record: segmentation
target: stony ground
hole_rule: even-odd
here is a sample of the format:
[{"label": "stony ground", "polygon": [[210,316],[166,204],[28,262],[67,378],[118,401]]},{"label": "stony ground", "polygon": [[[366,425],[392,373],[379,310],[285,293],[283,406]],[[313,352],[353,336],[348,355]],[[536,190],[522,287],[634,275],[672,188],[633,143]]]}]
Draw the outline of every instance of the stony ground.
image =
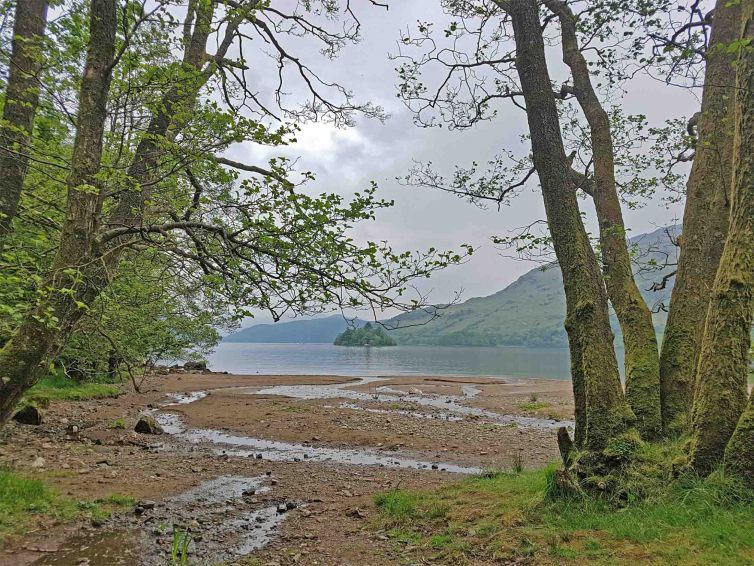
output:
[{"label": "stony ground", "polygon": [[[553,420],[569,419],[573,412],[569,382],[533,381],[506,382],[488,379],[417,377],[383,379],[367,383],[347,378],[318,376],[243,376],[184,374],[150,378],[139,395],[127,389],[116,399],[53,403],[45,412],[42,426],[11,424],[0,431],[0,465],[43,478],[65,496],[78,500],[93,500],[119,494],[133,497],[137,502],[107,521],[85,520],[66,525],[42,522],[23,536],[7,541],[0,553],[0,564],[89,565],[132,564],[167,564],[175,530],[190,535],[191,561],[200,564],[397,564],[403,553],[375,527],[373,496],[395,486],[430,489],[461,477],[441,470],[448,464],[478,468],[537,467],[557,457]],[[132,431],[141,414],[159,409],[162,422],[176,417],[193,434],[143,435]],[[337,462],[339,453],[355,455],[430,463],[424,470]],[[298,451],[251,449],[212,442],[218,434],[233,438],[278,441],[296,445]],[[178,405],[170,393],[209,392],[204,398]],[[311,386],[290,396],[270,393],[269,386]],[[324,386],[335,389],[323,398],[310,398]],[[334,448],[335,461],[324,461],[318,454]]]}]

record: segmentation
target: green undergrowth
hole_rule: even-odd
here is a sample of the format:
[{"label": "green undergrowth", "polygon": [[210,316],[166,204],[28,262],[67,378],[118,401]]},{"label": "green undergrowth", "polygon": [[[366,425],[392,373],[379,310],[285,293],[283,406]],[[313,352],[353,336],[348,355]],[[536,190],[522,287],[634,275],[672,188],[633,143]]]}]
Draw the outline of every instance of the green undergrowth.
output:
[{"label": "green undergrowth", "polygon": [[67,522],[79,519],[88,519],[94,524],[99,524],[108,519],[115,510],[134,505],[135,499],[126,495],[114,494],[106,498],[93,501],[77,501],[59,495],[41,479],[29,477],[7,470],[0,469],[0,549],[4,545],[8,538],[22,534],[34,526],[46,521]]},{"label": "green undergrowth", "polygon": [[754,557],[754,494],[719,472],[703,480],[688,472],[674,473],[680,444],[644,446],[632,465],[622,472],[626,485],[620,496],[596,495],[556,495],[555,465],[540,470],[511,473],[484,474],[432,492],[416,492],[397,489],[378,495],[374,500],[380,511],[377,527],[385,531],[408,564],[424,559],[441,563],[476,564],[480,562],[513,561],[536,564],[619,564],[640,563],[665,564],[753,564]]},{"label": "green undergrowth", "polygon": [[111,383],[83,382],[79,383],[59,374],[54,374],[41,379],[24,397],[25,402],[43,406],[53,400],[81,400],[117,397],[120,393],[119,385]]}]

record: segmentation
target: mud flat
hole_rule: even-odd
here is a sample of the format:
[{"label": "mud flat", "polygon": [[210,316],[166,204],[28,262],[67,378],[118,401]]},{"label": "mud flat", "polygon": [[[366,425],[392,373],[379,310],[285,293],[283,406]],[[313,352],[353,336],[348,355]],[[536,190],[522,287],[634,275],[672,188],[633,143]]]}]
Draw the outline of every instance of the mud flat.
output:
[{"label": "mud flat", "polygon": [[[327,376],[251,376],[186,374],[151,380],[144,395],[126,391],[117,399],[82,402],[55,402],[46,412],[43,426],[10,425],[0,432],[0,464],[43,478],[69,498],[88,500],[119,494],[133,497],[137,503],[105,521],[61,525],[50,522],[8,542],[0,552],[0,564],[142,564],[147,566],[166,563],[175,537],[186,543],[190,558],[194,564],[233,564],[251,556],[264,563],[349,564],[394,564],[398,557],[384,536],[368,527],[373,495],[397,485],[429,489],[488,468],[537,467],[556,458],[555,428],[572,425],[571,383],[540,380],[507,381],[489,378],[406,377],[346,378]],[[161,435],[141,435],[131,431],[142,414],[153,415],[166,431]],[[119,418],[126,422],[127,430],[112,428]],[[31,466],[40,455],[46,460],[43,468]],[[72,436],[71,424],[81,431]]]}]

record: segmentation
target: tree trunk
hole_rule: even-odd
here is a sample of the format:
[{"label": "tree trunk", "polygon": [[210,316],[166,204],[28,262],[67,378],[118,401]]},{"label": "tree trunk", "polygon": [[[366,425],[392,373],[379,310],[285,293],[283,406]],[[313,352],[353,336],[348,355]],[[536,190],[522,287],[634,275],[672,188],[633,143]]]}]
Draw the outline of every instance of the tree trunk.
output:
[{"label": "tree trunk", "polygon": [[594,179],[590,192],[594,202],[599,223],[604,275],[608,296],[615,310],[622,331],[625,355],[626,398],[636,417],[636,426],[644,438],[653,439],[661,433],[659,353],[651,312],[640,292],[633,275],[621,207],[616,185],[614,153],[609,117],[594,90],[588,65],[579,47],[576,26],[576,18],[568,5],[560,0],[546,0],[547,7],[559,17],[562,39],[563,60],[570,69],[573,77],[573,91],[590,127],[594,165]]},{"label": "tree trunk", "polygon": [[68,182],[68,202],[60,245],[48,279],[42,287],[48,293],[22,323],[0,353],[0,424],[7,421],[23,393],[34,384],[44,364],[57,354],[63,343],[62,337],[67,337],[82,314],[99,282],[80,277],[82,267],[93,260],[97,220],[101,203],[98,178],[103,144],[104,128],[115,47],[117,16],[116,0],[92,0],[90,10],[90,38],[80,91],[77,127]]},{"label": "tree trunk", "polygon": [[16,216],[24,181],[28,167],[29,153],[29,146],[32,136],[33,124],[39,99],[40,72],[42,65],[42,54],[41,43],[45,30],[48,4],[46,0],[17,0],[8,75],[0,134],[0,252],[3,248],[7,236],[11,230],[12,219]]},{"label": "tree trunk", "polygon": [[754,392],[752,392],[747,405],[727,446],[724,457],[726,471],[740,478],[750,487],[754,487]]},{"label": "tree trunk", "polygon": [[562,273],[567,307],[566,327],[572,352],[577,354],[576,362],[582,367],[573,374],[583,379],[583,391],[574,380],[574,393],[578,403],[582,397],[585,401],[584,446],[597,452],[603,450],[611,439],[626,430],[633,416],[625,401],[620,381],[609,320],[607,299],[598,263],[590,244],[581,217],[575,188],[570,173],[570,164],[565,154],[555,97],[552,91],[536,0],[511,0],[501,4],[511,17],[516,43],[516,65],[526,105],[534,162],[541,185],[549,229]]},{"label": "tree trunk", "polygon": [[[754,446],[752,410],[741,419],[746,403],[752,318],[754,307],[754,152],[754,18],[754,0],[742,2],[741,53],[736,66],[737,76],[735,103],[735,137],[733,151],[733,180],[732,184],[730,226],[712,293],[701,348],[697,373],[697,390],[694,403],[691,462],[697,472],[707,474],[722,460],[726,445],[730,439],[729,459],[734,469],[752,470],[751,454]],[[730,440],[735,430],[736,437]]]},{"label": "tree trunk", "polygon": [[677,434],[688,430],[695,385],[694,378],[711,291],[728,229],[733,145],[733,105],[735,78],[734,55],[724,48],[739,37],[740,3],[718,0],[714,11],[711,42],[708,51],[701,111],[698,119],[696,152],[687,188],[679,262],[662,345],[660,367],[663,427],[667,433]]}]

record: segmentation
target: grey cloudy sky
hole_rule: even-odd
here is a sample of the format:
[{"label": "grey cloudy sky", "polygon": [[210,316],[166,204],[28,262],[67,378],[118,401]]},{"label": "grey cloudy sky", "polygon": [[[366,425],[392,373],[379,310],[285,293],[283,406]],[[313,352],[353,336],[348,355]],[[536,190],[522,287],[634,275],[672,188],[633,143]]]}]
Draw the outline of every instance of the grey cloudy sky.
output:
[{"label": "grey cloudy sky", "polygon": [[[451,195],[427,189],[407,188],[398,184],[394,179],[406,173],[413,160],[432,161],[444,171],[451,171],[454,164],[467,165],[472,161],[483,162],[505,149],[527,152],[520,139],[525,127],[523,112],[506,101],[500,102],[496,119],[465,131],[415,127],[410,113],[396,96],[396,62],[389,59],[388,53],[396,53],[400,30],[416,26],[417,20],[446,21],[438,0],[391,0],[389,10],[373,7],[365,0],[351,0],[363,23],[363,40],[359,44],[347,46],[336,61],[328,61],[304,42],[294,43],[308,62],[326,79],[336,81],[352,89],[358,100],[369,100],[385,107],[392,117],[384,123],[359,117],[355,128],[341,129],[321,123],[303,125],[295,145],[270,150],[251,145],[233,148],[232,156],[256,163],[280,153],[299,158],[299,168],[316,172],[317,178],[311,189],[345,194],[365,188],[372,179],[379,184],[381,197],[395,200],[395,208],[381,212],[376,221],[359,229],[357,237],[389,241],[395,248],[416,250],[432,246],[457,249],[462,242],[474,245],[478,250],[467,263],[436,275],[428,284],[434,303],[450,299],[456,290],[463,289],[463,298],[491,294],[503,288],[534,266],[515,259],[503,257],[489,240],[491,234],[504,235],[507,231],[544,217],[541,197],[535,182],[509,206],[482,210]],[[669,117],[691,115],[699,104],[690,91],[669,87],[645,76],[633,81],[623,104],[627,112],[647,114],[651,122],[658,123]],[[639,234],[673,222],[682,214],[679,206],[668,208],[658,200],[641,209],[625,211],[626,222],[632,234]],[[584,200],[590,230],[595,231],[591,206]],[[269,74],[261,72],[255,77],[260,84],[271,86]],[[555,75],[561,63],[555,52],[550,60]],[[276,4],[290,7],[295,0],[282,0]]]}]

